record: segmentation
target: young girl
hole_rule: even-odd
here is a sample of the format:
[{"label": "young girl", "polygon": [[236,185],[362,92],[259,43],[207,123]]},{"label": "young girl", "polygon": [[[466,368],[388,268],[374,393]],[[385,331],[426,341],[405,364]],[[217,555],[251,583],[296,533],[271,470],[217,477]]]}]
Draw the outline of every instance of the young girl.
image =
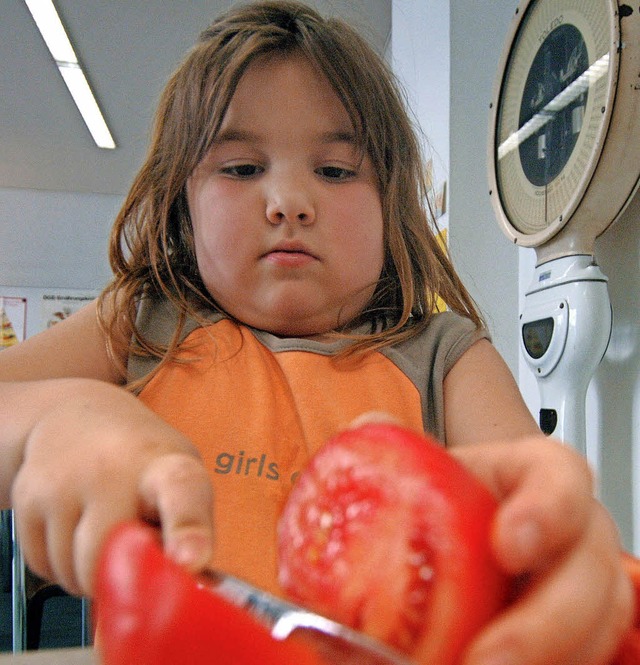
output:
[{"label": "young girl", "polygon": [[[631,616],[630,591],[620,568],[615,526],[592,496],[588,471],[579,456],[541,436],[519,395],[510,373],[491,345],[478,313],[429,227],[420,151],[393,77],[367,44],[343,23],[322,18],[303,4],[269,1],[234,10],[212,24],[171,79],[162,98],[149,154],[117,219],[110,249],[115,278],[96,302],[68,320],[2,354],[0,504],[14,507],[22,548],[33,571],[64,584],[72,592],[91,594],[95,557],[107,531],[117,521],[135,516],[159,523],[168,554],[194,570],[211,564],[277,592],[274,540],[277,514],[296,476],[323,441],[366,411],[384,411],[408,426],[432,432],[490,486],[502,502],[494,538],[495,553],[507,570],[527,580],[521,599],[479,637],[467,663],[605,663]],[[449,311],[435,312],[439,296]]]}]

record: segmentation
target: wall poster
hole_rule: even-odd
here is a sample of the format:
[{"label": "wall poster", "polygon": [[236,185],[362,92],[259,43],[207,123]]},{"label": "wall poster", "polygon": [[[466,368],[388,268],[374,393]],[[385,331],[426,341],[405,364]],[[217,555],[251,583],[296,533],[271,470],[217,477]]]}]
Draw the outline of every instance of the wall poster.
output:
[{"label": "wall poster", "polygon": [[0,311],[1,327],[0,350],[14,345],[60,322],[91,301],[98,295],[97,291],[91,290],[43,288],[35,287],[13,287],[0,285]]},{"label": "wall poster", "polygon": [[41,329],[46,329],[67,318],[72,314],[95,298],[95,294],[76,294],[49,292],[43,293],[40,307],[41,315]]}]

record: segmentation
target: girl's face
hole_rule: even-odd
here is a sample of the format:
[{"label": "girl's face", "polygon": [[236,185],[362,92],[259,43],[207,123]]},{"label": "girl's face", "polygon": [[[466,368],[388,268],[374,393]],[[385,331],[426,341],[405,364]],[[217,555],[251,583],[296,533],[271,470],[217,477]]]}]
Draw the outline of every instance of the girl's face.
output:
[{"label": "girl's face", "polygon": [[210,294],[226,312],[250,326],[284,336],[313,336],[328,332],[356,317],[372,296],[383,266],[383,225],[380,195],[370,158],[362,156],[353,140],[353,129],[347,113],[330,85],[301,55],[264,57],[251,64],[242,78],[231,101],[216,142],[188,179],[187,192],[199,271]]}]

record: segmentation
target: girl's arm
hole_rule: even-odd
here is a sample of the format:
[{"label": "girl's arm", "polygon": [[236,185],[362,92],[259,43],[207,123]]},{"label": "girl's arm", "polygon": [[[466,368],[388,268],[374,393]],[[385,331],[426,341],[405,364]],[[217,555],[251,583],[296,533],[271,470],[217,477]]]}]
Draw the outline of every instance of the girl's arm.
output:
[{"label": "girl's arm", "polygon": [[444,380],[445,428],[447,445],[451,447],[499,439],[513,439],[541,434],[522,397],[509,368],[490,342],[483,339],[472,346],[451,369]]},{"label": "girl's arm", "polygon": [[464,665],[486,665],[490,663],[530,665],[605,665],[610,662],[623,634],[630,625],[633,604],[630,584],[622,569],[617,531],[612,518],[593,496],[592,475],[584,459],[568,446],[543,436],[529,414],[506,364],[488,342],[482,340],[469,349],[452,369],[445,381],[445,404],[447,441],[453,452],[493,490],[500,502],[493,538],[495,555],[507,571],[520,579],[521,589],[513,605],[483,631],[472,647]]},{"label": "girl's arm", "polygon": [[0,508],[13,507],[21,545],[29,566],[40,576],[57,581],[72,593],[91,594],[96,556],[108,530],[118,521],[138,517],[161,525],[167,553],[186,565],[197,568],[206,564],[212,548],[212,498],[208,475],[191,443],[118,385],[124,381],[108,356],[104,339],[96,318],[95,304],[91,304],[70,318],[36,336],[0,353]]},{"label": "girl's arm", "polygon": [[[114,363],[108,356],[106,342],[97,320],[96,300],[71,316],[42,332],[0,353],[0,381],[24,381],[68,377],[76,377],[89,378],[119,384],[124,383],[124,378],[116,368]],[[125,344],[120,344],[118,353],[120,362],[126,361],[127,350]]]}]

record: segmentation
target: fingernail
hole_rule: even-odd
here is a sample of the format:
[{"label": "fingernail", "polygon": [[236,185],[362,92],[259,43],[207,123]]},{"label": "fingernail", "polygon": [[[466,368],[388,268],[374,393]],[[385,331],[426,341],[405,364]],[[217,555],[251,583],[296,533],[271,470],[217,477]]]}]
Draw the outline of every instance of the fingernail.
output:
[{"label": "fingernail", "polygon": [[190,568],[204,565],[208,561],[209,555],[208,547],[205,537],[191,535],[180,539],[167,548],[167,554],[175,561],[181,565]]}]

